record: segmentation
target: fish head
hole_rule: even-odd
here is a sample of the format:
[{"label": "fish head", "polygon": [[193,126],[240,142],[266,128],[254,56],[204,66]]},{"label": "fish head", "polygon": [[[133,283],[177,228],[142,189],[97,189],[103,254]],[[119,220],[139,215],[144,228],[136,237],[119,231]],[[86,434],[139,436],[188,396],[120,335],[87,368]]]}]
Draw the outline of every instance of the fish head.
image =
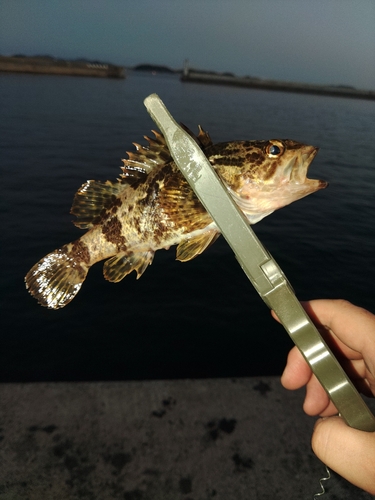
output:
[{"label": "fish head", "polygon": [[318,151],[316,147],[299,143],[288,139],[283,140],[275,139],[267,141],[239,141],[214,145],[206,152],[209,160],[225,184],[237,204],[249,219],[250,223],[257,222],[274,211],[325,187],[329,184],[322,180],[307,179],[307,171]]}]

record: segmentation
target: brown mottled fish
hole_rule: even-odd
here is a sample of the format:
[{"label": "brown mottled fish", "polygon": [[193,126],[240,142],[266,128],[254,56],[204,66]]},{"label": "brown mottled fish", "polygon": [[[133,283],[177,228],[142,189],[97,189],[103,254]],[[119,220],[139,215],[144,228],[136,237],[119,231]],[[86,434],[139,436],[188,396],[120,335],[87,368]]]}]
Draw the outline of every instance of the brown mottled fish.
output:
[{"label": "brown mottled fish", "polygon": [[[62,308],[72,300],[80,289],[90,267],[98,261],[104,260],[104,277],[111,282],[118,282],[131,272],[136,271],[138,279],[152,262],[155,251],[178,244],[176,259],[184,262],[192,259],[201,253],[216,240],[220,233],[213,220],[203,207],[174,162],[161,134],[153,131],[155,138],[144,137],[148,142],[147,147],[134,143],[136,151],[127,153],[129,158],[123,161],[122,174],[116,182],[88,180],[76,193],[71,211],[76,217],[75,225],[88,231],[79,239],[62,247],[47,255],[31,268],[25,278],[26,286],[41,305],[54,309]],[[288,140],[238,141],[214,144],[207,133],[200,126],[197,138],[190,131],[240,208],[248,218],[250,224],[254,224],[274,211],[325,187],[326,181],[306,179],[307,170],[317,152],[317,148]]]}]

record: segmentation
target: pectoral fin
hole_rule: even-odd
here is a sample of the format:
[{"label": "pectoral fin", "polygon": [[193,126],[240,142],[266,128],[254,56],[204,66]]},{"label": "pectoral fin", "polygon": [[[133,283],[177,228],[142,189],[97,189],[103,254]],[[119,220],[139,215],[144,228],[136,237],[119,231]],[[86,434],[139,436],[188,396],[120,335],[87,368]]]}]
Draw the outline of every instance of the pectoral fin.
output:
[{"label": "pectoral fin", "polygon": [[107,260],[104,264],[103,271],[105,279],[111,282],[118,282],[134,270],[137,274],[137,279],[141,277],[147,266],[151,264],[153,259],[154,253],[153,251],[146,251],[148,252],[126,254],[124,253],[117,255]]},{"label": "pectoral fin", "polygon": [[178,245],[176,252],[176,259],[182,262],[188,261],[200,254],[205,250],[213,243],[214,243],[220,234],[217,230],[209,230],[209,231],[194,237],[186,239]]}]

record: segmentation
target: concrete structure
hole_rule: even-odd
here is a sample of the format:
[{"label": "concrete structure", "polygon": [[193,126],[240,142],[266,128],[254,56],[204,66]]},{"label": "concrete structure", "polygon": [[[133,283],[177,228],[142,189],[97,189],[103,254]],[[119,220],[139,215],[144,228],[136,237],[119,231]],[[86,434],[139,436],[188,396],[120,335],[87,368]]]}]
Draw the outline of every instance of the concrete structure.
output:
[{"label": "concrete structure", "polygon": [[268,90],[310,94],[361,99],[375,100],[375,91],[365,90],[361,90],[349,87],[341,86],[329,86],[317,85],[294,82],[288,82],[269,80],[264,80],[259,78],[249,77],[238,77],[234,75],[229,75],[212,73],[200,72],[189,70],[185,67],[180,81],[187,82],[236,86]]},{"label": "concrete structure", "polygon": [[[260,378],[125,382],[0,384],[0,435],[0,500],[7,500],[223,500],[239,500],[312,499],[314,494],[320,491],[319,480],[325,473],[324,467],[310,450],[310,438],[315,419],[305,416],[301,407],[305,391],[289,392],[283,389],[277,377]],[[374,497],[357,489],[338,476],[334,474],[327,484],[326,500],[369,500]]]},{"label": "concrete structure", "polygon": [[123,67],[102,63],[98,63],[75,61],[70,61],[45,57],[12,57],[0,56],[0,72],[32,73],[37,74],[49,74],[75,76],[105,77],[116,78],[125,78],[125,71]]}]

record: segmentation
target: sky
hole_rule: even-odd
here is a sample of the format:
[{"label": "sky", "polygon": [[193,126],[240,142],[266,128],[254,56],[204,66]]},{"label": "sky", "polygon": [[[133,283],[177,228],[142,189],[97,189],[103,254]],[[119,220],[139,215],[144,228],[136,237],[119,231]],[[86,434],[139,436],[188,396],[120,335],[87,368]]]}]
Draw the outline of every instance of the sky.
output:
[{"label": "sky", "polygon": [[222,72],[232,72],[238,75],[311,83],[349,85],[365,89],[375,89],[375,0],[0,0],[0,54],[50,55],[67,59],[84,58],[109,62],[129,67],[141,63],[166,65],[175,69],[182,68],[184,60],[188,59],[191,67]]}]

